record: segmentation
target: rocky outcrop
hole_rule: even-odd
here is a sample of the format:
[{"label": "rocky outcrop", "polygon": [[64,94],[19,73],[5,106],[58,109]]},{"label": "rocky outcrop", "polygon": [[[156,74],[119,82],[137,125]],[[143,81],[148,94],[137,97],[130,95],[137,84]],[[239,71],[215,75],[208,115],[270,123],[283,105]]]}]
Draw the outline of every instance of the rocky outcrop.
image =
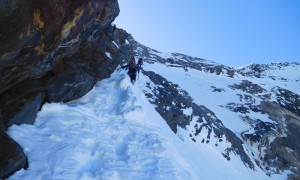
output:
[{"label": "rocky outcrop", "polygon": [[20,146],[13,140],[4,132],[0,132],[0,161],[1,159],[0,168],[0,175],[1,179],[10,175],[21,167],[26,168],[27,166],[27,159]]},{"label": "rocky outcrop", "polygon": [[[37,112],[41,107],[44,102],[64,102],[79,98],[87,93],[97,81],[109,76],[121,61],[128,59],[131,52],[131,47],[125,40],[128,36],[126,32],[117,28],[111,24],[119,12],[117,0],[89,0],[85,1],[77,0],[70,1],[38,0],[21,1],[21,0],[0,1],[0,73],[1,77],[0,82],[0,125],[1,133],[12,124],[33,123]],[[9,174],[13,171],[24,167],[23,158],[16,158],[8,163],[1,156],[0,163],[2,172],[1,176]],[[5,150],[6,146],[1,146],[1,151],[5,151],[16,152],[16,157],[22,157],[17,154],[21,151],[20,146],[14,146]],[[2,143],[8,143],[11,141],[7,138],[1,138]],[[15,148],[15,151],[9,150]],[[15,168],[9,168],[15,165]]]},{"label": "rocky outcrop", "polygon": [[[277,104],[270,102],[264,102],[262,105],[263,110],[276,122],[277,127],[277,131],[274,132],[274,130],[264,135],[264,138],[269,140],[267,141],[261,141],[261,147],[263,144],[266,148],[264,152],[265,153],[263,157],[265,162],[269,164],[270,167],[275,166],[277,171],[283,170],[284,169],[288,169],[289,167],[293,167],[292,171],[300,177],[300,146],[299,141],[300,133],[299,128],[300,130],[300,117],[285,108],[281,107]],[[274,133],[276,133],[275,139],[274,137]],[[273,110],[276,109],[276,111]]]}]

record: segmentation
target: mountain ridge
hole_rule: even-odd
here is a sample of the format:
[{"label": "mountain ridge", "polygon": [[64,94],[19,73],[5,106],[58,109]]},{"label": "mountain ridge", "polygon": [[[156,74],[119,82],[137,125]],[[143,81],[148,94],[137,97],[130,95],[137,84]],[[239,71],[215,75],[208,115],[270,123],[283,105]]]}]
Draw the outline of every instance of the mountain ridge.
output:
[{"label": "mountain ridge", "polygon": [[[231,145],[223,150],[222,155],[229,160],[232,151],[239,155],[246,166],[254,169],[261,168],[269,175],[280,173],[286,170],[293,171],[289,178],[296,179],[299,177],[299,150],[298,141],[300,116],[299,111],[300,107],[299,84],[300,77],[296,75],[300,67],[300,63],[289,63],[251,64],[241,68],[232,68],[199,58],[195,58],[177,53],[162,53],[134,42],[137,56],[144,57],[147,63],[144,67],[152,66],[151,71],[145,70],[143,73],[149,77],[149,83],[145,85],[144,91],[150,102],[156,105],[156,110],[162,115],[175,134],[178,132],[178,128],[187,129],[195,129],[188,133],[192,141],[198,141],[197,136],[202,133],[203,129],[207,129],[206,135],[200,135],[208,137],[200,139],[201,143],[209,143],[211,138],[211,134],[216,137],[225,134],[225,141],[229,141]],[[223,96],[230,96],[234,99],[222,104],[215,102],[219,108],[214,105],[208,107],[209,103],[196,103],[201,107],[209,110],[199,116],[207,120],[203,121],[200,117],[195,123],[193,118],[199,115],[199,111],[193,104],[195,103],[195,97],[187,92],[188,86],[186,82],[184,87],[180,84],[179,76],[176,75],[176,71],[187,76],[193,76],[191,71],[200,71],[199,76],[213,80],[216,76],[221,76],[225,81],[234,81],[225,86],[213,82],[205,96],[210,99],[210,94],[224,94]],[[214,126],[212,122],[208,122],[208,114],[223,123],[224,117],[217,111],[221,108],[223,112],[226,110],[238,114],[234,119],[241,121],[249,127],[242,131],[232,130],[226,122],[223,129],[219,130]],[[177,78],[163,75],[167,70],[173,70]],[[217,138],[217,141],[222,141],[215,144],[216,147],[223,142],[224,138]],[[188,115],[183,114],[189,107],[191,109]],[[226,135],[227,127],[231,136]],[[239,91],[236,95],[229,91]],[[197,88],[203,89],[203,86],[197,86]],[[238,146],[233,143],[239,144],[240,148],[235,148]],[[198,66],[193,62],[199,62]],[[199,90],[198,95],[202,96]],[[221,98],[222,96],[215,96]],[[215,100],[218,98],[211,98]]]}]

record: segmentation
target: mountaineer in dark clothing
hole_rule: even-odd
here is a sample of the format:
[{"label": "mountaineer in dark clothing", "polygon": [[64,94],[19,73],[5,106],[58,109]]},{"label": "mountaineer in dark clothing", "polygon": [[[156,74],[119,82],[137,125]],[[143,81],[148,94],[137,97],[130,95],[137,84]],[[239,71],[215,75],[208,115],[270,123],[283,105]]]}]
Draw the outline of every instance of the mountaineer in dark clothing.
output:
[{"label": "mountaineer in dark clothing", "polygon": [[140,69],[143,64],[143,59],[141,58],[140,57],[137,64],[139,67]]},{"label": "mountaineer in dark clothing", "polygon": [[136,65],[134,57],[133,57],[128,64],[125,65],[120,68],[124,69],[128,69],[128,72],[127,73],[129,76],[132,84],[134,84],[136,80],[136,76],[138,72],[139,74],[139,67]]}]

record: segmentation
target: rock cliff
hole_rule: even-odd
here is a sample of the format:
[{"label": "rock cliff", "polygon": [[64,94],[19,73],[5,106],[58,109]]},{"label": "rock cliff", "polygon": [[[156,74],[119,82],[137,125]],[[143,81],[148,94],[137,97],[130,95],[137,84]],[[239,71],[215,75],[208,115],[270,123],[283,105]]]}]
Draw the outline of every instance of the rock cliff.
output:
[{"label": "rock cliff", "polygon": [[33,123],[37,113],[44,102],[64,102],[79,98],[87,93],[97,81],[109,76],[121,61],[127,60],[131,52],[131,46],[125,41],[127,34],[122,30],[116,28],[112,23],[119,12],[118,0],[74,0],[70,1],[50,0],[0,0],[0,73],[1,77],[0,84],[0,178],[6,177],[18,169],[26,167],[27,163],[26,157],[18,144],[6,135],[5,130],[13,124]]}]

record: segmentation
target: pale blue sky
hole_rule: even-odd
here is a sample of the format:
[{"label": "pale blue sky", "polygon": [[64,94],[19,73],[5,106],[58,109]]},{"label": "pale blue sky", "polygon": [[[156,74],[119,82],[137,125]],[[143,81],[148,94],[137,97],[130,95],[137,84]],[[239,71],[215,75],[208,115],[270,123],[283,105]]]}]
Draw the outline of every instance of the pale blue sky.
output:
[{"label": "pale blue sky", "polygon": [[115,22],[116,26],[124,29],[129,33],[139,42],[154,49],[164,52],[177,52],[197,57],[211,60],[229,66],[237,66],[246,65],[253,62],[258,63],[264,63],[288,61],[300,62],[300,0],[196,0],[118,0],[121,11]]}]

